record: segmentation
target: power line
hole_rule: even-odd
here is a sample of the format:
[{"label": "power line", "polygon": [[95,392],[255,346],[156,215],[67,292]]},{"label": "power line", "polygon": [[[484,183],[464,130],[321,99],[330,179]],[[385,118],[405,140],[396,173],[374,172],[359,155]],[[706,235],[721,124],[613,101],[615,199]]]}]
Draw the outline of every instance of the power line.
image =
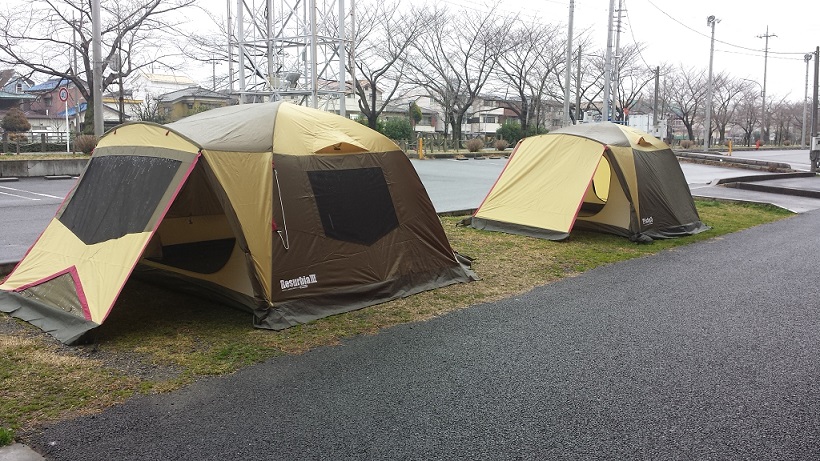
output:
[{"label": "power line", "polygon": [[[647,0],[647,2],[663,14],[676,23],[692,32],[705,38],[710,39],[708,35],[683,23],[659,7],[651,0]],[[758,52],[762,52],[762,50],[739,45],[716,39],[715,42],[735,48],[737,48],[748,51]],[[769,54],[790,55],[804,55],[806,51],[796,52],[782,52],[768,51]]]},{"label": "power line", "polygon": [[[647,63],[641,51],[641,49],[635,36],[634,29],[631,24],[633,24],[629,15],[629,8],[624,6],[624,9],[626,13],[627,19],[627,25],[629,28],[632,37],[634,45],[635,43],[637,53],[641,60],[644,64],[650,71],[655,69]],[[626,0],[623,0],[623,5],[626,5]]]}]

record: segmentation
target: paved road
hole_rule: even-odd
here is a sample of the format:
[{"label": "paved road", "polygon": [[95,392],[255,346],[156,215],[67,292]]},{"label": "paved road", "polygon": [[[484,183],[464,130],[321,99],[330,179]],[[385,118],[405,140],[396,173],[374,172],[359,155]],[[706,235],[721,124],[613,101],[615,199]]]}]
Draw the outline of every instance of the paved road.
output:
[{"label": "paved road", "polygon": [[756,459],[761,460],[820,459],[820,308],[817,276],[819,212],[815,211],[713,240],[598,269],[495,303],[479,305],[426,322],[401,326],[301,355],[276,358],[233,375],[201,381],[177,393],[137,398],[98,415],[52,425],[30,442],[53,460],[186,460],[529,459]]},{"label": "paved road", "polygon": [[[54,215],[63,198],[75,184],[75,180],[48,180],[41,178],[23,178],[17,182],[0,182],[0,259],[0,263],[19,260],[37,238]],[[411,160],[426,188],[436,210],[442,212],[476,209],[492,186],[506,163],[506,158],[479,160]],[[691,188],[701,187],[716,179],[744,175],[762,174],[760,171],[703,165],[683,162],[681,167]],[[814,203],[795,210],[813,209]]]},{"label": "paved road", "polygon": [[41,178],[27,178],[21,181],[9,182],[0,182],[0,263],[20,259],[43,231],[48,223],[54,216],[59,206],[74,184],[75,180],[48,180]]},{"label": "paved road", "polygon": [[760,149],[762,150],[735,151],[732,157],[741,158],[745,158],[765,161],[787,163],[791,165],[793,169],[797,170],[806,171],[810,170],[809,152],[807,149],[801,150],[778,150]]}]

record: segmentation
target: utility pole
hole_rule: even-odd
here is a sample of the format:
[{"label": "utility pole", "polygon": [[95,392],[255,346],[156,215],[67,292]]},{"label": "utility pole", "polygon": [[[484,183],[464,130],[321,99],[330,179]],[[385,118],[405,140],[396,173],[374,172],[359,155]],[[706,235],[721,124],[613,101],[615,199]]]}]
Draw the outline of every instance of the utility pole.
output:
[{"label": "utility pole", "polygon": [[613,30],[614,0],[610,0],[609,2],[607,34],[608,32],[607,42],[607,46],[605,64],[605,79],[603,93],[603,108],[602,115],[603,121],[608,121],[610,114],[610,93],[611,87],[612,65]]},{"label": "utility pole", "polygon": [[567,126],[571,124],[570,107],[570,81],[572,57],[573,20],[574,14],[574,0],[570,0],[569,5],[568,31],[565,76],[564,101],[564,121],[563,126]]},{"label": "utility pole", "polygon": [[92,82],[93,108],[94,132],[94,136],[98,138],[101,137],[104,131],[104,125],[102,98],[102,68],[101,35],[101,25],[100,0],[92,0],[91,4],[92,14],[92,57],[93,61]]},{"label": "utility pole", "polygon": [[581,90],[580,92],[581,84],[581,67],[582,47],[583,46],[579,45],[578,50],[578,62],[576,68],[576,121],[580,122],[581,118]]},{"label": "utility pole", "polygon": [[711,126],[711,116],[713,93],[713,64],[714,50],[715,28],[715,24],[721,21],[713,15],[707,16],[707,26],[711,26],[711,39],[709,65],[708,82],[708,87],[705,118],[704,131],[704,150],[708,152],[710,146]]},{"label": "utility pole", "polygon": [[766,120],[766,92],[767,70],[768,46],[769,37],[778,37],[774,34],[769,34],[768,27],[767,25],[765,35],[759,35],[756,37],[765,39],[764,58],[764,72],[762,90],[762,99],[763,105],[761,125],[761,137],[763,138],[762,142],[765,144],[769,142],[768,132],[768,128]]},{"label": "utility pole", "polygon": [[[620,35],[622,19],[622,0],[618,0],[617,20],[615,29],[612,34],[615,34],[615,45],[613,86],[612,95],[613,99],[612,116],[613,121],[618,121],[618,106],[621,104],[619,91],[620,87],[619,83],[620,77]],[[624,108],[622,106],[622,115],[625,120],[625,117],[623,112]]]},{"label": "utility pole", "polygon": [[804,55],[804,59],[806,64],[804,97],[803,110],[802,126],[801,135],[801,148],[806,146],[806,135],[807,113],[808,96],[809,78],[809,64],[813,57],[812,53],[808,53]]},{"label": "utility pole", "polygon": [[658,112],[659,90],[659,66],[656,66],[655,73],[655,80],[654,78],[655,85],[654,92],[653,115],[653,135],[659,138],[658,127]]},{"label": "utility pole", "polygon": [[[77,32],[82,26],[82,20],[76,20],[72,12],[72,43],[73,65],[72,74],[77,77],[78,73],[77,38]],[[79,97],[75,97],[74,95],[78,94],[76,90],[76,84],[74,92],[72,90],[73,95],[71,95],[74,100],[75,110],[74,117],[76,134],[79,135],[81,132],[80,126],[81,126],[79,106]]]},{"label": "utility pole", "polygon": [[[817,46],[814,55],[814,80],[812,106],[811,131],[811,135],[813,138],[817,136],[817,123],[818,91],[818,73],[820,70],[820,46]],[[816,150],[818,148],[817,143],[812,140],[810,149],[811,172],[817,172],[818,166],[818,159],[820,159],[820,151]]]}]

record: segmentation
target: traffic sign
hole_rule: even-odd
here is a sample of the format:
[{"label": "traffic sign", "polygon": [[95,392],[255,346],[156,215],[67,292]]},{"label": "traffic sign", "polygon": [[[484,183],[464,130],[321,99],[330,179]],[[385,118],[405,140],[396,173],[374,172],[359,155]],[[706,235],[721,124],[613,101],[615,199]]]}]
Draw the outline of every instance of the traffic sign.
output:
[{"label": "traffic sign", "polygon": [[66,87],[61,87],[59,90],[59,97],[62,102],[66,102],[68,99],[68,91]]}]

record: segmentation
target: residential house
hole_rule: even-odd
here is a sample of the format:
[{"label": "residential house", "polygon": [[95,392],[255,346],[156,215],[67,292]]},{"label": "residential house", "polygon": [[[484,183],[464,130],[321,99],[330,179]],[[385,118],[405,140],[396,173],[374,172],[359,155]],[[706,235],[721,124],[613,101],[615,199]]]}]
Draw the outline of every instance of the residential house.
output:
[{"label": "residential house", "polygon": [[517,113],[512,109],[518,102],[501,97],[489,95],[485,95],[477,98],[466,115],[462,128],[463,135],[468,137],[483,136],[494,137],[501,126],[507,122],[518,121]]},{"label": "residential house", "polygon": [[[24,113],[29,110],[30,103],[36,99],[35,96],[24,93],[24,90],[33,85],[32,81],[11,69],[0,70],[0,119],[1,121],[9,110],[15,107],[21,109]],[[0,128],[1,133],[3,128]]]},{"label": "residential house", "polygon": [[155,98],[160,95],[165,94],[195,86],[199,84],[186,75],[150,73],[142,70],[138,70],[128,77],[125,83],[125,87],[131,90],[133,100],[140,101],[144,101],[148,98]]},{"label": "residential house", "polygon": [[13,69],[0,70],[0,91],[12,94],[24,94],[25,90],[34,85],[34,83],[31,79],[20,74]]},{"label": "residential house", "polygon": [[231,96],[196,86],[186,88],[157,96],[158,110],[159,114],[164,118],[166,122],[172,122],[193,114],[219,107],[230,105],[233,101]]},{"label": "residential house", "polygon": [[[36,100],[31,103],[30,111],[26,113],[32,126],[32,133],[64,133],[66,129],[66,119],[68,119],[68,127],[71,132],[81,132],[83,128],[87,103],[77,87],[71,81],[58,77],[54,77],[44,82],[33,86],[26,90],[26,93],[36,96]],[[121,116],[115,105],[103,105],[104,130],[111,129],[120,123]],[[60,88],[65,88],[67,92],[67,101],[60,100]]]}]

